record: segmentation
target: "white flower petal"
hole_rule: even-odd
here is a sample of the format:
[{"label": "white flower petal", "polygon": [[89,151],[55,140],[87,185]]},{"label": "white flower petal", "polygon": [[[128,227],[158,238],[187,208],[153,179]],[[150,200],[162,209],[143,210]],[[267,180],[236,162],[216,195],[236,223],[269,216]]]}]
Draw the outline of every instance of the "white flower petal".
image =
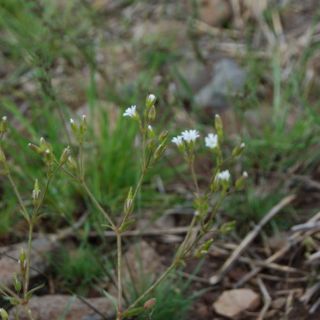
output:
[{"label": "white flower petal", "polygon": [[183,139],[184,140],[188,143],[193,142],[198,138],[200,137],[200,135],[198,131],[196,130],[186,130],[182,132],[181,135]]},{"label": "white flower petal", "polygon": [[128,117],[133,118],[135,115],[136,117],[136,105],[134,105],[126,109],[124,113],[123,114],[124,117]]},{"label": "white flower petal", "polygon": [[218,145],[218,136],[216,134],[210,133],[205,138],[205,143],[206,147],[211,148],[209,149],[213,149],[217,147]]}]

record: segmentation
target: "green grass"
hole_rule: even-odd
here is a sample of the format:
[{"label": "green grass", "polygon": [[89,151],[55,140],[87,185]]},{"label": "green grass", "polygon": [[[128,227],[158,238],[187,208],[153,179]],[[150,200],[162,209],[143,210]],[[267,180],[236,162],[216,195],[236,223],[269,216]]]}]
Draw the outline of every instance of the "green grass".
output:
[{"label": "green grass", "polygon": [[104,276],[104,265],[101,256],[101,252],[100,252],[92,246],[86,244],[72,250],[61,249],[58,254],[51,257],[50,259],[53,271],[57,276],[58,283],[60,283],[63,289],[71,290],[73,292],[84,296],[90,289],[95,284]]}]

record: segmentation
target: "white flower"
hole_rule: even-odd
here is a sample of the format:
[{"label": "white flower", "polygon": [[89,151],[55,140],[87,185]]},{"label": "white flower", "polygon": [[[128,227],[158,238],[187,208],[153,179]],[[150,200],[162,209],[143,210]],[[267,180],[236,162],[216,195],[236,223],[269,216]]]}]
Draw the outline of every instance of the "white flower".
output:
[{"label": "white flower", "polygon": [[123,114],[124,117],[127,117],[134,118],[132,117],[136,116],[136,105],[132,105],[131,107],[127,108]]},{"label": "white flower", "polygon": [[211,148],[209,149],[213,149],[217,147],[218,145],[218,136],[216,134],[210,133],[205,138],[205,143],[206,147]]},{"label": "white flower", "polygon": [[178,146],[182,145],[183,141],[183,140],[182,136],[177,136],[173,138],[172,139],[171,141]]},{"label": "white flower", "polygon": [[193,142],[198,138],[200,137],[199,132],[196,130],[186,130],[181,133],[182,138],[188,143]]},{"label": "white flower", "polygon": [[148,103],[153,104],[155,102],[156,98],[157,97],[153,94],[149,94],[147,97],[147,99]]},{"label": "white flower", "polygon": [[3,116],[2,119],[2,121],[6,122],[7,120],[7,116]]},{"label": "white flower", "polygon": [[151,125],[148,125],[148,129],[149,131],[153,131],[153,129]]},{"label": "white flower", "polygon": [[242,175],[244,178],[248,178],[248,174],[247,171],[244,171]]},{"label": "white flower", "polygon": [[72,126],[75,122],[73,118],[70,118],[70,123]]},{"label": "white flower", "polygon": [[220,181],[229,181],[230,177],[230,173],[229,170],[225,170],[225,171],[220,172],[216,175],[215,180]]},{"label": "white flower", "polygon": [[245,143],[243,141],[240,145],[240,148],[244,149],[245,147]]}]

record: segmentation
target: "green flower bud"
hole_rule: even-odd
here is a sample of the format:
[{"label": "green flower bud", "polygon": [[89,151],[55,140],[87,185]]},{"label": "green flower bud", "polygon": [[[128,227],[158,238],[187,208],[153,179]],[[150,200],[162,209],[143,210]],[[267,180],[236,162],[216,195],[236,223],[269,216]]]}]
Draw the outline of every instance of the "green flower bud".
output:
[{"label": "green flower bud", "polygon": [[0,148],[0,165],[2,162],[2,164],[6,163],[6,157],[1,147]]},{"label": "green flower bud", "polygon": [[74,160],[72,156],[69,156],[67,160],[67,166],[68,166],[70,170],[75,171],[77,170],[77,164],[75,160]]},{"label": "green flower bud", "polygon": [[5,309],[1,308],[0,309],[0,315],[2,320],[8,320],[9,318],[8,314]]},{"label": "green flower bud", "polygon": [[240,145],[235,147],[232,152],[232,157],[237,157],[241,155],[245,148],[245,143],[241,143]]},{"label": "green flower bud", "polygon": [[224,223],[220,228],[220,230],[219,228],[220,233],[224,235],[229,233],[234,230],[236,225],[236,221],[232,221],[230,222]]},{"label": "green flower bud", "polygon": [[7,127],[7,117],[5,116],[3,116],[0,122],[0,137],[6,133],[7,129],[8,125]]},{"label": "green flower bud", "polygon": [[152,105],[149,110],[148,113],[148,120],[150,121],[154,121],[156,117],[156,109],[154,105]]},{"label": "green flower bud", "polygon": [[248,173],[246,172],[247,171],[243,172],[242,176],[236,180],[235,184],[235,188],[237,191],[242,190],[245,185],[245,183],[248,177]]},{"label": "green flower bud", "polygon": [[19,257],[19,262],[21,273],[24,274],[26,267],[26,253],[23,247],[22,249],[21,247]]},{"label": "green flower bud", "polygon": [[133,206],[133,196],[132,187],[130,187],[127,197],[124,204],[124,212],[126,216],[130,214],[132,212]]},{"label": "green flower bud", "polygon": [[36,145],[31,143],[28,143],[28,147],[32,150],[39,154],[42,152],[40,148]]},{"label": "green flower bud", "polygon": [[36,206],[39,204],[40,193],[41,191],[39,187],[39,184],[38,179],[35,179],[34,188],[32,192],[32,195],[33,205]]},{"label": "green flower bud", "polygon": [[154,105],[156,101],[156,96],[152,94],[149,94],[146,99],[146,105],[147,109]]},{"label": "green flower bud", "polygon": [[214,240],[213,239],[209,239],[198,248],[195,253],[195,257],[200,258],[207,254]]},{"label": "green flower bud", "polygon": [[69,146],[67,146],[63,151],[60,158],[60,165],[64,165],[68,160],[68,158],[70,155],[70,153],[71,151]]},{"label": "green flower bud", "polygon": [[14,275],[14,287],[16,292],[19,293],[20,293],[21,289],[22,289],[22,285],[20,281],[17,276],[18,275]]}]

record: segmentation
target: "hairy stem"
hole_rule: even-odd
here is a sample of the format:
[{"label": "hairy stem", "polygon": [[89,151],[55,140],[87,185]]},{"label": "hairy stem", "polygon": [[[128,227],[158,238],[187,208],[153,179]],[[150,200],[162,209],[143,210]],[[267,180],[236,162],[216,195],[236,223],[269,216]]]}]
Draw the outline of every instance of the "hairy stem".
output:
[{"label": "hairy stem", "polygon": [[117,235],[117,270],[118,278],[117,276],[118,286],[118,307],[117,320],[121,320],[122,318],[122,245],[121,234],[118,230]]},{"label": "hairy stem", "polygon": [[106,219],[111,227],[116,233],[117,229],[110,216],[109,215],[103,208],[92,193],[85,182],[86,181],[81,181],[81,184],[87,194],[93,203],[96,207],[103,215]]},{"label": "hairy stem", "polygon": [[24,277],[24,297],[26,297],[28,290],[29,286],[30,270],[31,258],[32,242],[33,226],[33,222],[32,219],[29,223],[28,241],[26,257],[27,264],[26,265],[26,271]]},{"label": "hairy stem", "polygon": [[166,279],[169,274],[175,269],[177,264],[177,260],[174,260],[174,261],[159,278],[139,297],[129,306],[127,310],[131,309],[135,307],[149,295],[162,281]]}]

